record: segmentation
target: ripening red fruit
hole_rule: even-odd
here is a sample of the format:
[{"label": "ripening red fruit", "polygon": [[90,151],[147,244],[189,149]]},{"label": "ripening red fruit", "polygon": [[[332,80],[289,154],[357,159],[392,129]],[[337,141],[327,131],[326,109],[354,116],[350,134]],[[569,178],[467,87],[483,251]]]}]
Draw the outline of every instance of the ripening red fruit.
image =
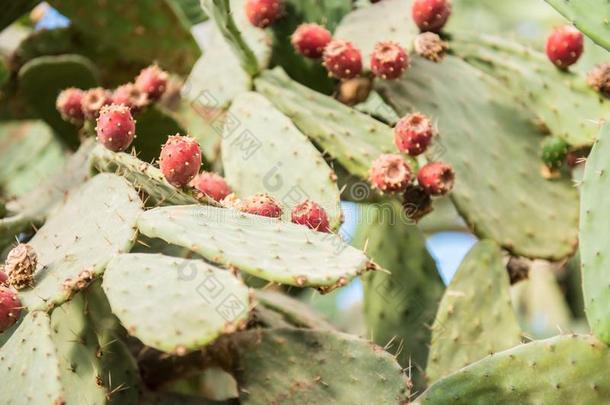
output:
[{"label": "ripening red fruit", "polygon": [[374,161],[369,171],[369,179],[372,186],[383,192],[387,191],[392,192],[403,191],[413,179],[413,174],[409,166],[402,156],[395,154],[383,154]]},{"label": "ripening red fruit", "polygon": [[63,119],[77,125],[83,122],[84,116],[81,105],[84,92],[80,89],[74,88],[69,88],[62,91],[59,95],[56,101],[56,107],[58,111]]},{"label": "ripening red fruit", "polygon": [[305,225],[311,229],[321,232],[330,232],[328,216],[325,210],[317,202],[306,200],[294,206],[291,215],[291,219],[293,223]]},{"label": "ripening red fruit", "polygon": [[583,51],[583,34],[575,28],[571,26],[562,26],[553,30],[547,40],[546,47],[546,52],[549,59],[560,69],[564,69],[573,64],[579,59]]},{"label": "ripening red fruit", "polygon": [[425,165],[420,168],[417,174],[418,183],[424,190],[427,193],[434,196],[444,195],[449,192],[453,188],[455,177],[455,172],[451,166],[442,162],[433,162]]},{"label": "ripening red fruit", "polygon": [[451,13],[451,0],[414,0],[412,4],[412,18],[421,31],[439,32],[445,25]]},{"label": "ripening red fruit", "polygon": [[196,176],[192,183],[196,189],[205,195],[219,202],[229,195],[232,191],[225,179],[216,173],[203,171],[203,172]]},{"label": "ripening red fruit", "polygon": [[85,118],[90,119],[95,119],[99,114],[102,107],[111,104],[111,93],[103,88],[99,87],[97,88],[90,89],[84,92],[81,101],[81,108]]},{"label": "ripening red fruit", "polygon": [[360,50],[355,47],[351,42],[340,40],[333,40],[325,47],[323,54],[323,63],[324,65],[331,75],[340,79],[350,79],[359,75],[362,70],[362,59]]},{"label": "ripening red fruit", "polygon": [[135,134],[135,122],[128,107],[124,105],[117,105],[113,104],[111,105],[102,107],[97,121],[96,130],[98,141],[108,149],[115,152],[125,151],[133,141]]},{"label": "ripening red fruit", "polygon": [[148,99],[154,101],[158,100],[164,93],[167,88],[169,78],[169,74],[161,69],[156,65],[152,65],[142,70],[136,78],[134,83],[136,88],[147,95]]},{"label": "ripening red fruit", "polygon": [[251,214],[274,218],[279,218],[282,214],[282,209],[280,203],[268,194],[261,193],[257,193],[243,200],[239,205],[240,211]]},{"label": "ripening red fruit", "polygon": [[399,78],[402,74],[409,66],[409,57],[405,50],[397,43],[390,41],[384,41],[376,44],[370,59],[371,70],[375,76],[380,77],[385,80],[391,80]]},{"label": "ripening red fruit", "polygon": [[412,156],[416,156],[424,152],[430,143],[435,133],[433,125],[429,118],[423,114],[416,112],[403,117],[399,120],[394,129],[394,142],[399,151],[407,153]]},{"label": "ripening red fruit", "polygon": [[162,147],[159,162],[160,168],[164,176],[169,183],[176,187],[184,187],[192,180],[199,171],[201,164],[201,153],[200,148],[196,140],[190,137],[177,135],[169,136],[167,141]]},{"label": "ripening red fruit", "polygon": [[291,42],[295,50],[300,54],[310,58],[320,58],[322,55],[326,46],[332,39],[331,33],[325,28],[317,24],[311,23],[306,23],[299,26],[291,36]]},{"label": "ripening red fruit", "polygon": [[140,111],[149,103],[148,96],[146,93],[140,90],[132,83],[127,83],[116,88],[112,95],[112,104],[122,104],[128,107],[132,113],[136,113]]},{"label": "ripening red fruit", "polygon": [[0,270],[0,286],[6,283],[8,279],[8,276],[4,271]]},{"label": "ripening red fruit", "polygon": [[283,5],[281,0],[246,0],[245,5],[245,9],[246,15],[251,24],[260,28],[265,28],[271,25],[274,21],[278,19],[282,13],[283,9]]},{"label": "ripening red fruit", "polygon": [[19,318],[22,306],[16,292],[9,288],[0,286],[0,333],[5,331],[17,322]]}]

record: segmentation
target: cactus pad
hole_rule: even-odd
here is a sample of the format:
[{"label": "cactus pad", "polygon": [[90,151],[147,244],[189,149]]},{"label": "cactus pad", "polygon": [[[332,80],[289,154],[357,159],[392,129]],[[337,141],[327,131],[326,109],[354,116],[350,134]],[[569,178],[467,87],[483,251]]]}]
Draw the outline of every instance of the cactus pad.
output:
[{"label": "cactus pad", "polygon": [[266,98],[256,93],[245,93],[235,99],[228,113],[237,123],[237,127],[226,124],[221,147],[225,176],[234,191],[242,197],[247,197],[257,192],[264,191],[276,198],[282,203],[284,210],[283,218],[289,220],[291,211],[294,206],[306,199],[318,202],[327,212],[331,228],[337,229],[341,222],[341,212],[335,174],[312,144],[294,125],[288,118],[274,108]]},{"label": "cactus pad", "polygon": [[393,357],[381,348],[369,342],[353,336],[335,332],[291,329],[262,329],[239,333],[229,338],[238,352],[239,358],[235,372],[240,389],[240,400],[244,405],[265,403],[334,404],[362,404],[366,403],[395,404],[405,403],[408,395],[407,380],[400,367]]},{"label": "cactus pad", "polygon": [[33,288],[20,291],[21,302],[30,309],[50,309],[70,298],[72,291],[66,287],[82,278],[85,284],[102,273],[108,261],[116,254],[130,249],[136,237],[135,221],[141,210],[142,203],[135,190],[122,178],[109,174],[99,174],[69,195],[65,204],[51,216],[30,242],[38,256],[38,265],[35,275],[35,284]]},{"label": "cactus pad", "polygon": [[454,36],[451,45],[454,52],[474,66],[505,83],[522,104],[533,111],[552,134],[562,138],[571,145],[577,147],[592,144],[598,133],[598,122],[610,115],[610,101],[601,97],[586,84],[584,77],[558,69],[550,63],[544,54],[517,42],[491,36],[462,34]]},{"label": "cactus pad", "polygon": [[[448,56],[440,65],[415,57],[408,75],[398,81],[379,84],[382,95],[402,115],[417,109],[436,120],[440,135],[436,141],[442,154],[431,158],[441,159],[452,165],[456,173],[456,184],[451,196],[459,212],[479,237],[492,239],[517,255],[558,260],[569,255],[576,249],[578,220],[577,192],[567,178],[548,182],[540,173],[541,162],[538,157],[539,133],[532,123],[534,117],[513,102],[512,95],[507,92],[502,84],[457,58]],[[514,176],[504,176],[508,170]],[[434,80],[441,76],[444,80]],[[469,158],[475,154],[476,160]]]},{"label": "cactus pad", "polygon": [[610,51],[610,8],[607,0],[545,0],[560,13],[569,20],[579,29],[599,45]]},{"label": "cactus pad", "polygon": [[480,405],[494,403],[527,403],[604,404],[610,396],[610,387],[606,372],[610,366],[610,351],[607,346],[590,336],[580,335],[564,335],[548,339],[529,343],[487,357],[433,384],[416,402],[421,405],[445,404],[449,403],[456,404]]},{"label": "cactus pad", "polygon": [[606,235],[610,221],[607,217],[607,213],[610,206],[608,195],[610,168],[608,158],[610,151],[610,124],[606,124],[602,130],[587,160],[581,191],[580,250],[585,308],[588,321],[594,334],[606,343],[610,345],[610,314],[607,310],[610,306],[610,290],[608,286],[608,269],[610,265],[606,256],[609,241]]},{"label": "cactus pad", "polygon": [[297,327],[320,330],[336,330],[336,328],[325,320],[308,305],[285,294],[271,290],[255,290],[255,296],[261,305],[280,315],[287,322]]},{"label": "cactus pad", "polygon": [[0,402],[4,404],[21,404],[25,402],[35,405],[58,404],[63,403],[64,397],[60,374],[60,365],[55,347],[53,342],[49,316],[43,312],[35,312],[27,315],[19,327],[0,350],[0,380],[4,381],[0,396]]},{"label": "cactus pad", "polygon": [[138,220],[138,226],[141,232],[150,237],[159,237],[169,243],[186,247],[208,260],[230,268],[234,268],[263,279],[279,283],[303,287],[307,286],[329,289],[345,285],[349,280],[365,271],[373,266],[362,252],[347,245],[337,235],[313,231],[306,227],[265,217],[241,213],[231,209],[206,206],[176,206],[157,208],[145,212]]},{"label": "cactus pad", "polygon": [[290,79],[281,69],[277,68],[271,71],[264,71],[255,81],[255,86],[258,91],[266,96],[274,105],[278,109],[292,120],[297,127],[314,142],[320,146],[323,151],[339,161],[350,173],[364,179],[368,178],[368,171],[373,161],[381,154],[394,152],[393,136],[391,128],[369,116],[344,105],[332,98],[311,90]]},{"label": "cactus pad", "polygon": [[181,354],[187,350],[195,350],[209,343],[222,334],[233,332],[247,319],[249,310],[249,295],[247,287],[230,272],[210,265],[200,260],[191,260],[176,258],[155,254],[124,254],[116,257],[109,264],[103,280],[103,286],[113,311],[130,334],[134,335],[147,345],[163,351]]},{"label": "cactus pad", "polygon": [[416,389],[424,388],[425,384],[423,374],[426,364],[431,332],[430,327],[433,321],[439,301],[443,294],[444,286],[433,259],[426,249],[424,237],[417,227],[405,217],[399,203],[386,203],[378,205],[361,205],[359,211],[362,217],[366,219],[356,233],[352,242],[354,246],[365,249],[372,259],[391,273],[381,271],[370,273],[365,279],[364,309],[367,327],[374,341],[396,355],[399,362],[403,367],[412,367],[411,375]]},{"label": "cactus pad", "polygon": [[450,283],[440,303],[438,311],[432,327],[432,336],[429,357],[426,372],[429,382],[433,382],[453,372],[488,355],[516,346],[521,343],[521,330],[513,310],[509,293],[510,284],[499,247],[493,241],[482,241],[473,247],[464,259]]}]

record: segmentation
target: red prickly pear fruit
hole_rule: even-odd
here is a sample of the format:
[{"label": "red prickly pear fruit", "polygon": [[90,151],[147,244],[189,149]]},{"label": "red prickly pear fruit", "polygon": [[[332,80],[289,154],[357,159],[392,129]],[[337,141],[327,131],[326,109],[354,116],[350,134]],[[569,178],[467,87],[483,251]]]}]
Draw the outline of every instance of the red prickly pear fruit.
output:
[{"label": "red prickly pear fruit", "polygon": [[451,13],[451,0],[414,0],[411,11],[412,17],[414,21],[421,31],[439,32],[445,25]]},{"label": "red prickly pear fruit", "polygon": [[383,154],[374,161],[369,171],[369,179],[372,186],[377,189],[383,192],[387,191],[392,192],[403,191],[413,179],[413,174],[410,167],[401,155],[395,154]]},{"label": "red prickly pear fruit", "polygon": [[355,47],[352,43],[341,40],[333,40],[325,47],[323,54],[323,63],[324,65],[331,75],[340,79],[350,79],[359,75],[362,70],[362,59],[360,50]]},{"label": "red prickly pear fruit", "polygon": [[260,28],[265,28],[269,26],[280,17],[283,11],[283,5],[281,0],[246,0],[245,5],[245,9],[246,15],[251,24]]},{"label": "red prickly pear fruit", "polygon": [[291,36],[291,42],[295,50],[300,54],[306,57],[315,59],[321,57],[324,51],[324,49],[332,39],[331,33],[325,28],[317,24],[311,23],[306,23],[299,26]]},{"label": "red prickly pear fruit", "polygon": [[16,292],[6,287],[0,286],[0,333],[5,331],[18,321],[21,311],[22,306]]},{"label": "red prickly pear fruit", "polygon": [[192,185],[199,191],[205,195],[219,202],[229,195],[232,191],[228,184],[226,183],[225,179],[216,173],[203,171],[193,179]]},{"label": "red prickly pear fruit", "polygon": [[127,83],[116,88],[112,95],[112,104],[121,104],[126,105],[130,109],[132,113],[136,113],[142,110],[149,102],[147,93],[140,90],[132,83]]},{"label": "red prickly pear fruit", "polygon": [[196,140],[190,137],[177,135],[169,137],[165,144],[162,147],[160,157],[160,168],[167,181],[175,187],[185,187],[197,174],[201,165],[201,153],[200,148]]},{"label": "red prickly pear fruit", "polygon": [[128,107],[124,105],[120,105],[112,104],[101,109],[100,114],[97,120],[96,131],[98,141],[108,149],[114,152],[119,152],[123,151],[129,147],[133,140],[135,135],[135,122]]},{"label": "red prickly pear fruit", "polygon": [[565,69],[576,62],[580,57],[583,51],[584,43],[583,34],[574,27],[568,25],[555,28],[549,36],[546,43],[546,54],[551,62],[561,69]]},{"label": "red prickly pear fruit", "polygon": [[103,106],[110,105],[112,101],[111,97],[111,93],[103,88],[99,87],[85,91],[82,97],[81,104],[81,108],[85,118],[90,119],[95,119],[99,115],[100,111]]},{"label": "red prickly pear fruit", "polygon": [[409,66],[409,57],[405,50],[397,43],[390,41],[384,41],[376,44],[370,59],[371,70],[375,76],[380,77],[385,80],[393,80],[399,78],[402,74]]},{"label": "red prickly pear fruit", "polygon": [[5,285],[7,285],[8,277],[8,275],[2,270],[2,266],[0,266],[0,286]]},{"label": "red prickly pear fruit", "polygon": [[81,89],[73,88],[68,88],[62,91],[61,91],[56,101],[56,107],[61,116],[64,120],[77,125],[83,123],[84,116],[81,105],[84,93]]},{"label": "red prickly pear fruit", "polygon": [[307,226],[311,229],[321,232],[330,232],[328,216],[325,210],[317,202],[306,200],[294,206],[291,215],[291,219],[293,223]]},{"label": "red prickly pear fruit", "polygon": [[429,118],[423,114],[416,112],[403,117],[399,120],[394,129],[394,142],[399,151],[407,153],[412,156],[416,156],[424,152],[430,143],[435,133],[433,125]]},{"label": "red prickly pear fruit", "polygon": [[279,218],[282,214],[282,208],[278,201],[269,195],[262,193],[257,193],[243,200],[239,205],[240,211],[251,214],[274,218]]},{"label": "red prickly pear fruit", "polygon": [[146,94],[149,100],[154,101],[158,100],[163,95],[167,88],[169,78],[169,74],[161,69],[156,65],[151,65],[141,71],[135,80],[135,87],[142,92]]},{"label": "red prickly pear fruit", "polygon": [[446,195],[453,187],[455,179],[455,172],[451,166],[442,162],[433,162],[425,165],[420,168],[417,174],[418,183],[424,190],[427,193],[434,196]]}]

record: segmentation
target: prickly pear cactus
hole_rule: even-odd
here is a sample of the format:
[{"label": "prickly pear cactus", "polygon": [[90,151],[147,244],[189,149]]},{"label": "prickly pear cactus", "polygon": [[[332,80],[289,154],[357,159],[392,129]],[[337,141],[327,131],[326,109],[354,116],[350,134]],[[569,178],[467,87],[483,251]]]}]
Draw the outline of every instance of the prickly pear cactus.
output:
[{"label": "prickly pear cactus", "polygon": [[0,18],[0,404],[172,404],[569,404],[605,405],[610,397],[608,380],[610,332],[608,181],[610,145],[610,4],[605,0],[496,1],[492,0],[166,0],[98,1],[52,0],[45,2],[9,1]]}]

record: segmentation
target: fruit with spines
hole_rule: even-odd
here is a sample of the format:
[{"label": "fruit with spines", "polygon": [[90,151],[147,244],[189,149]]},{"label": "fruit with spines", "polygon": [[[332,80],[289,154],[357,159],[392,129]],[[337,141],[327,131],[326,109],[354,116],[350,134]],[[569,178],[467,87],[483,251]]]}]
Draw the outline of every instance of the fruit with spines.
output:
[{"label": "fruit with spines", "polygon": [[412,156],[418,156],[426,150],[435,134],[435,129],[430,119],[425,115],[419,112],[415,112],[405,116],[399,120],[394,128],[394,142],[399,151],[407,153]]},{"label": "fruit with spines", "polygon": [[411,14],[414,21],[421,31],[439,32],[445,25],[451,13],[451,0],[414,0],[412,4]]},{"label": "fruit with spines", "polygon": [[33,275],[36,269],[38,262],[38,257],[34,249],[30,244],[24,243],[20,243],[8,253],[4,267],[8,276],[8,283],[14,288],[18,290],[30,287],[34,285],[34,279]]},{"label": "fruit with spines", "polygon": [[154,64],[142,70],[136,78],[134,83],[136,88],[147,95],[148,99],[154,101],[159,99],[164,93],[166,91],[169,79],[169,74],[160,68],[158,65]]},{"label": "fruit with spines", "polygon": [[332,35],[327,29],[320,25],[313,23],[307,23],[299,25],[291,37],[291,42],[296,52],[306,57],[314,59],[320,58],[322,55],[326,46],[332,39]]},{"label": "fruit with spines", "polygon": [[384,41],[376,44],[370,59],[371,70],[375,76],[379,77],[385,80],[393,80],[398,78],[409,68],[409,57],[404,48],[399,45],[398,43],[390,41]]},{"label": "fruit with spines", "polygon": [[265,28],[269,26],[279,18],[283,11],[283,5],[281,0],[247,0],[245,3],[245,12],[248,19],[252,25],[261,28]]},{"label": "fruit with spines", "polygon": [[418,35],[417,35],[414,41],[414,51],[420,56],[428,60],[436,63],[441,62],[448,47],[448,43],[442,40],[442,39],[438,34],[431,32],[424,32]]},{"label": "fruit with spines", "polygon": [[98,141],[108,149],[114,152],[118,152],[126,150],[131,144],[135,135],[135,123],[128,106],[112,104],[101,108],[100,114],[97,120],[96,131]]},{"label": "fruit with spines", "polygon": [[418,183],[424,190],[424,191],[433,196],[439,196],[447,194],[453,187],[455,179],[455,173],[452,167],[448,164],[441,162],[432,162],[426,164],[419,169],[417,175]]},{"label": "fruit with spines", "polygon": [[413,179],[413,174],[411,169],[403,157],[398,154],[383,154],[373,161],[372,165],[369,172],[369,180],[372,186],[382,192],[394,192],[403,191]]},{"label": "fruit with spines", "polygon": [[230,187],[222,176],[221,176],[216,173],[203,171],[193,179],[192,184],[198,191],[211,198],[219,202],[229,195],[232,191]]},{"label": "fruit with spines", "polygon": [[196,140],[190,137],[177,134],[169,137],[167,141],[162,147],[159,162],[160,168],[167,181],[176,187],[185,187],[197,174],[201,165],[201,153],[200,148]]},{"label": "fruit with spines", "polygon": [[76,88],[68,88],[60,92],[56,102],[56,107],[61,116],[64,120],[72,123],[78,125],[82,123],[84,116],[81,105],[84,92],[80,89]]},{"label": "fruit with spines", "polygon": [[81,108],[85,118],[91,120],[97,118],[103,106],[111,104],[112,100],[111,93],[107,90],[103,88],[99,87],[85,91],[82,97],[81,102]]},{"label": "fruit with spines", "polygon": [[304,225],[312,229],[322,232],[330,232],[328,216],[324,208],[314,201],[309,200],[305,200],[294,206],[294,207],[291,213],[291,219],[293,223]]},{"label": "fruit with spines", "polygon": [[0,333],[5,331],[18,321],[21,311],[22,305],[15,291],[4,286],[0,286]]},{"label": "fruit with spines", "polygon": [[362,58],[360,50],[357,48],[350,42],[342,40],[333,40],[325,47],[323,54],[323,63],[330,75],[339,79],[350,79],[359,75],[362,70]]},{"label": "fruit with spines", "polygon": [[2,266],[0,266],[0,286],[8,286],[8,276],[4,271],[4,267]]},{"label": "fruit with spines", "polygon": [[283,211],[281,205],[276,199],[265,193],[257,193],[240,201],[239,207],[240,211],[251,214],[273,218],[277,218],[281,217]]},{"label": "fruit with spines", "polygon": [[610,61],[599,65],[593,68],[587,75],[587,82],[591,87],[602,95],[606,97],[610,98]]},{"label": "fruit with spines", "polygon": [[566,25],[554,29],[549,36],[546,43],[546,53],[550,61],[560,69],[565,69],[577,62],[583,52],[584,44],[583,34],[572,26]]},{"label": "fruit with spines", "polygon": [[134,114],[141,111],[146,106],[149,104],[148,94],[142,91],[133,83],[127,83],[116,88],[112,95],[112,104],[122,104],[127,106]]},{"label": "fruit with spines", "polygon": [[553,136],[549,136],[551,137],[546,137],[542,143],[541,156],[543,161],[546,166],[552,169],[556,169],[560,167],[566,159],[569,149],[569,145],[561,138]]}]

